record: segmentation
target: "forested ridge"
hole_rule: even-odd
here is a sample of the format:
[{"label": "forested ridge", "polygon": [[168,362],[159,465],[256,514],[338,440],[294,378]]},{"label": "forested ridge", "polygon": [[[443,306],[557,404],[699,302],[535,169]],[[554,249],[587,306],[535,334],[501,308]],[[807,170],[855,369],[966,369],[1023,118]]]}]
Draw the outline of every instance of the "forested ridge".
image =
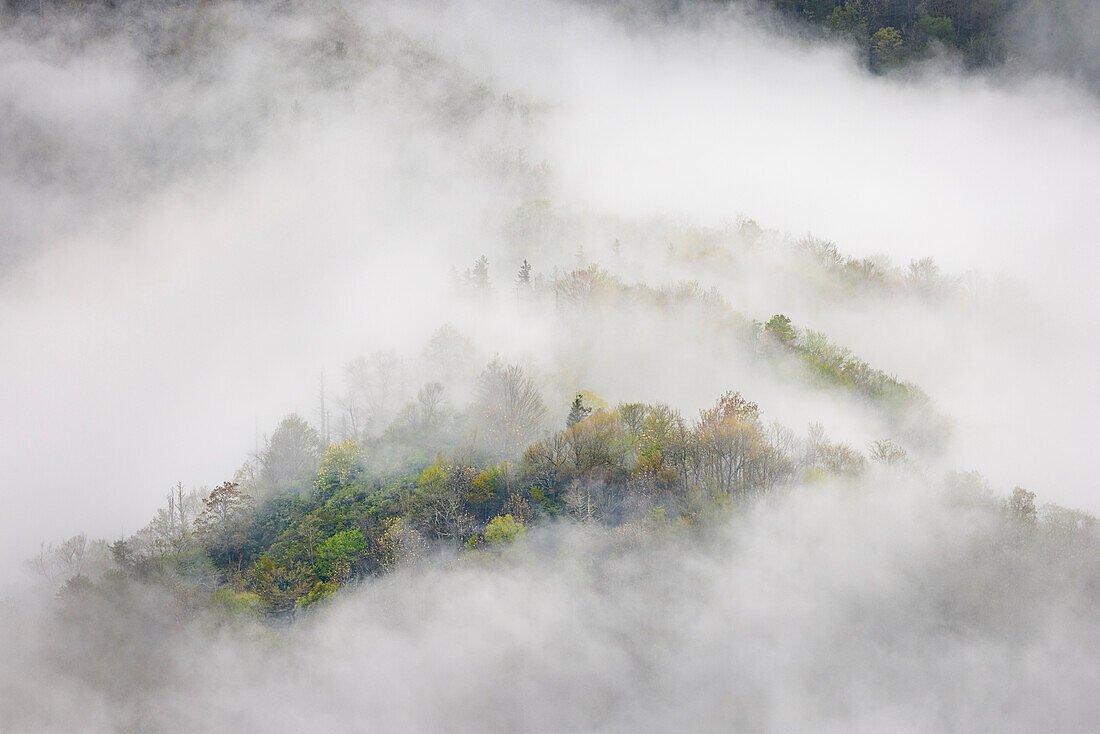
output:
[{"label": "forested ridge", "polygon": [[[346,395],[322,399],[313,425],[297,413],[286,416],[232,478],[209,490],[174,487],[150,524],[127,538],[93,541],[82,535],[48,547],[26,564],[35,575],[56,585],[64,606],[121,593],[119,583],[166,590],[181,614],[286,622],[349,586],[418,564],[489,562],[539,528],[552,529],[564,522],[601,527],[643,543],[707,533],[771,495],[798,486],[858,486],[872,481],[920,480],[963,510],[998,515],[1006,549],[1024,541],[1085,554],[1100,541],[1094,517],[1052,505],[1037,507],[1034,493],[1018,487],[1002,500],[975,471],[929,476],[921,462],[936,455],[950,438],[951,422],[919,387],[874,368],[818,331],[799,327],[783,314],[753,320],[729,307],[718,292],[687,281],[657,288],[624,282],[596,264],[554,275],[538,274],[527,260],[502,284],[492,283],[488,258],[482,257],[463,273],[452,275],[453,298],[477,305],[499,298],[519,308],[551,311],[568,323],[651,307],[700,322],[708,339],[727,340],[749,354],[754,368],[787,383],[863,405],[880,417],[883,436],[862,447],[830,439],[819,423],[799,432],[770,419],[752,398],[731,388],[693,416],[661,403],[626,402],[612,405],[582,385],[495,357],[485,366],[472,364],[472,342],[450,323],[437,329],[419,355],[408,358],[377,351],[345,366]],[[807,239],[791,246],[837,284],[865,283],[899,296],[909,290],[919,298],[945,298],[957,288],[927,259],[903,271],[879,260],[872,266],[844,258],[829,244]],[[699,254],[669,252],[669,257],[696,263]]]}]

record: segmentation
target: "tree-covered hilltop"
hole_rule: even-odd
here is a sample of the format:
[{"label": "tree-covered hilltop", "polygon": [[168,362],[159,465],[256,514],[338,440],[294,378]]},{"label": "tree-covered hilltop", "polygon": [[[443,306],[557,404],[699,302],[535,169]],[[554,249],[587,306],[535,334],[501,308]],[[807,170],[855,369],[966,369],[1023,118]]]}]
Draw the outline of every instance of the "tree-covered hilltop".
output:
[{"label": "tree-covered hilltop", "polygon": [[[506,216],[501,232],[517,250],[533,260],[554,262],[559,271],[585,270],[594,262],[623,280],[651,281],[658,276],[666,282],[670,277],[686,281],[721,280],[723,293],[733,290],[762,290],[772,299],[792,300],[792,296],[818,309],[832,305],[884,301],[958,306],[973,301],[982,278],[974,273],[954,274],[943,271],[932,257],[921,257],[899,265],[880,252],[856,257],[841,250],[835,242],[810,234],[801,237],[763,226],[750,217],[738,216],[731,222],[705,227],[656,216],[642,221],[576,211],[549,198],[523,200]],[[532,188],[544,187],[548,172],[539,170],[529,170]],[[530,272],[522,285],[546,285],[549,279]],[[585,242],[586,246],[570,248],[562,243]],[[572,259],[561,257],[567,248],[573,251]]]},{"label": "tree-covered hilltop", "polygon": [[[884,437],[862,448],[829,438],[818,424],[801,435],[768,419],[758,404],[730,390],[693,416],[663,404],[635,402],[610,405],[590,391],[576,390],[567,403],[547,402],[534,372],[496,357],[473,377],[473,391],[463,405],[440,380],[427,380],[409,401],[395,383],[395,358],[378,354],[349,364],[349,395],[337,420],[323,412],[319,429],[294,413],[286,417],[233,478],[210,490],[186,493],[177,485],[150,524],[132,536],[109,543],[77,537],[43,551],[28,564],[37,575],[59,585],[62,599],[81,599],[134,582],[170,591],[183,611],[288,619],[352,584],[431,557],[475,559],[500,552],[538,526],[566,521],[628,531],[642,538],[703,531],[784,488],[820,484],[857,484],[870,473],[918,475],[921,471],[901,443]],[[850,392],[903,420],[935,423],[922,390],[876,370],[815,332],[796,329],[785,316],[775,315],[765,323],[749,321],[691,284],[664,289],[625,285],[595,266],[536,282],[526,261],[517,275],[513,298],[546,300],[562,311],[606,309],[618,300],[707,309],[708,324],[751,345],[763,367],[825,389]],[[1093,519],[1052,506],[1038,513],[1031,493],[1019,489],[1002,507],[975,476],[957,475],[943,485],[1010,518],[1010,524],[1077,542],[1095,542]],[[425,375],[445,361],[453,372],[470,371],[458,358],[470,345],[450,326],[438,330],[424,349]],[[461,285],[476,297],[488,288],[487,261],[481,258]]]},{"label": "tree-covered hilltop", "polygon": [[[873,467],[914,472],[914,461],[940,450],[950,428],[921,388],[876,369],[814,330],[799,328],[782,314],[752,320],[729,306],[717,291],[686,281],[658,287],[627,283],[595,263],[547,276],[524,259],[513,276],[494,276],[488,258],[481,255],[463,275],[455,274],[453,301],[484,309],[506,304],[526,315],[553,318],[569,337],[551,359],[556,373],[494,357],[486,364],[476,365],[474,343],[451,324],[437,329],[417,358],[379,351],[346,365],[344,394],[322,399],[315,425],[296,414],[288,415],[233,477],[212,489],[187,493],[179,484],[147,527],[128,538],[90,543],[80,536],[45,550],[29,563],[36,575],[64,584],[63,595],[86,592],[105,573],[171,589],[186,607],[257,611],[274,618],[290,617],[352,583],[432,554],[475,554],[507,546],[539,524],[564,520],[649,532],[662,527],[702,527],[786,486],[824,482],[856,482]],[[819,423],[800,433],[774,422],[751,397],[729,390],[693,416],[661,403],[623,402],[613,405],[583,386],[584,354],[600,347],[601,334],[585,332],[590,323],[620,331],[628,316],[654,326],[663,320],[715,351],[716,359],[737,359],[785,389],[826,393],[877,415],[881,436],[862,448],[829,438]],[[910,280],[883,265],[874,281],[905,294]],[[821,277],[850,284],[845,262],[834,250]],[[822,250],[796,247],[818,261]]]},{"label": "tree-covered hilltop", "polygon": [[[840,483],[855,486],[871,475],[921,476],[923,459],[938,456],[950,438],[950,421],[919,386],[876,368],[820,332],[796,324],[783,313],[755,319],[730,306],[719,290],[688,279],[657,286],[628,281],[578,251],[572,268],[541,272],[525,257],[512,273],[483,255],[452,275],[451,303],[473,310],[475,326],[490,311],[508,307],[530,323],[553,324],[543,338],[550,345],[543,365],[493,358],[479,364],[476,342],[450,323],[435,330],[418,356],[379,351],[349,362],[344,371],[344,394],[322,393],[315,422],[289,414],[232,478],[213,488],[187,493],[179,484],[145,529],[111,543],[74,537],[28,562],[35,574],[62,586],[61,597],[85,596],[111,584],[136,582],[170,590],[184,609],[256,614],[265,619],[288,619],[352,584],[428,558],[474,559],[498,553],[536,528],[565,521],[636,533],[641,538],[702,531],[786,488]],[[898,302],[934,307],[968,298],[958,279],[942,274],[930,259],[899,269],[883,258],[852,259],[827,242],[808,237],[794,241],[743,218],[725,231],[685,228],[633,230],[628,223],[612,222],[638,260],[652,259],[652,250],[669,237],[662,265],[671,274],[706,272],[737,287],[747,276],[772,284],[797,283],[813,302]],[[860,410],[878,436],[861,447],[830,438],[819,423],[797,432],[777,422],[750,396],[730,389],[694,415],[659,402],[611,403],[586,387],[588,354],[604,352],[639,323],[656,334],[678,332],[705,363],[730,364],[785,393],[822,396]],[[940,482],[1018,522],[1060,533],[1072,525],[1092,539],[1093,519],[1051,506],[1038,515],[1032,494],[1021,489],[1000,505],[975,476],[957,475]],[[523,209],[521,225],[512,231],[517,245],[591,235],[591,222],[562,216],[548,206]],[[638,354],[653,357],[670,346],[657,337],[640,341]],[[609,266],[624,265],[619,238],[609,251]]]},{"label": "tree-covered hilltop", "polygon": [[[201,494],[172,493],[166,509],[142,532],[108,546],[115,571],[147,583],[165,584],[200,602],[254,605],[268,614],[283,615],[313,604],[352,580],[383,572],[429,551],[492,548],[511,542],[533,525],[560,517],[608,525],[695,524],[793,480],[857,477],[869,463],[860,451],[829,439],[815,426],[805,438],[763,419],[759,406],[730,391],[692,420],[665,405],[636,403],[597,408],[595,400],[578,393],[563,426],[540,440],[522,444],[540,433],[541,399],[522,369],[493,363],[486,368],[481,380],[493,386],[459,416],[433,406],[427,399],[380,435],[364,441],[349,439],[324,447],[317,430],[294,414],[282,421],[260,454],[232,480]],[[34,569],[45,576],[51,567],[71,569],[59,557],[69,547],[64,544],[34,560]],[[904,461],[903,452],[885,440],[872,447],[873,459],[893,464]],[[82,577],[67,585],[86,584]]]}]

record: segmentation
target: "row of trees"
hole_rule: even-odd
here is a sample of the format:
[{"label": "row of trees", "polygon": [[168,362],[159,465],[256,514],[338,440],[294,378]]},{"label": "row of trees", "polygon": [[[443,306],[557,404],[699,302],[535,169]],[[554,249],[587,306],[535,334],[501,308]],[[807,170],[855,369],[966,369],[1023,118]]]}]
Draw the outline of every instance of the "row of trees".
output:
[{"label": "row of trees", "polygon": [[[628,285],[596,264],[555,276],[552,283],[526,289],[531,298],[550,300],[557,309],[585,319],[616,309],[655,308],[676,311],[683,316],[698,315],[699,321],[712,325],[719,338],[737,341],[743,351],[756,355],[768,371],[782,370],[784,356],[795,356],[799,369],[790,376],[823,389],[848,391],[877,408],[894,434],[911,445],[926,450],[941,449],[950,431],[949,421],[935,412],[928,395],[916,385],[877,369],[817,331],[797,328],[786,316],[778,313],[765,322],[753,320],[730,308],[717,292],[703,290],[695,281],[655,288],[640,284]],[[834,245],[807,239],[798,245],[798,250],[844,273],[857,270],[866,274],[871,269],[893,287],[907,287],[926,294],[943,291],[953,286],[930,259],[914,261],[905,273],[840,257]],[[526,260],[522,271],[529,275]]]},{"label": "row of trees", "polygon": [[939,299],[960,294],[960,279],[944,274],[934,260],[927,257],[911,261],[907,267],[894,266],[884,255],[856,258],[843,254],[833,242],[812,237],[804,237],[793,244],[792,249],[797,257],[820,271],[820,276],[815,279],[841,296],[850,296],[859,291],[898,295],[907,295],[930,299]]},{"label": "row of trees", "polygon": [[[275,615],[289,615],[326,597],[348,582],[425,556],[430,548],[458,549],[503,543],[542,519],[560,516],[614,525],[654,516],[694,523],[727,504],[743,502],[791,481],[858,476],[869,460],[856,448],[830,441],[818,427],[801,437],[765,421],[759,406],[731,391],[691,419],[665,405],[623,404],[610,408],[590,393],[576,393],[567,414],[549,410],[533,373],[496,358],[478,372],[470,362],[473,346],[451,326],[436,332],[419,360],[407,362],[393,354],[377,353],[349,365],[344,415],[334,431],[326,414],[319,430],[298,415],[288,415],[233,479],[200,496],[176,488],[148,529],[110,548],[116,566],[136,578],[214,592],[230,606],[258,608]],[[717,294],[686,282],[662,288],[628,286],[595,265],[556,276],[550,283],[532,277],[530,263],[523,263],[515,280],[527,299],[551,301],[567,318],[595,316],[594,309],[645,306],[699,314],[724,338],[738,339],[774,369],[775,361],[796,356],[811,370],[811,381],[852,391],[898,416],[926,399],[918,389],[878,372],[815,332],[801,331],[780,314],[765,323],[751,321],[729,308]],[[870,460],[895,465],[907,462],[903,448],[884,440],[870,447]],[[488,263],[483,257],[471,271],[470,286],[488,288]],[[423,380],[411,395],[408,383]]]},{"label": "row of trees", "polygon": [[924,58],[937,47],[959,52],[970,66],[985,66],[1002,62],[1006,58],[1008,19],[1018,4],[1012,0],[921,0],[769,0],[773,5],[785,13],[798,17],[830,33],[852,38],[860,45],[871,68],[880,71],[913,59]]},{"label": "row of trees", "polygon": [[524,454],[518,474],[526,499],[547,514],[567,513],[578,518],[619,522],[660,507],[662,515],[690,520],[704,514],[712,507],[757,496],[796,478],[858,475],[866,465],[863,456],[849,446],[829,441],[816,425],[804,439],[776,424],[766,424],[757,405],[730,391],[691,422],[667,405],[623,404],[610,411],[598,410],[550,437],[534,444]]},{"label": "row of trees", "polygon": [[918,386],[876,369],[844,347],[831,343],[824,334],[811,330],[798,330],[786,315],[776,314],[763,325],[764,354],[795,356],[806,377],[812,382],[824,386],[850,390],[879,407],[892,431],[909,445],[927,451],[937,451],[943,448],[950,434],[950,420],[935,411],[928,395]]}]

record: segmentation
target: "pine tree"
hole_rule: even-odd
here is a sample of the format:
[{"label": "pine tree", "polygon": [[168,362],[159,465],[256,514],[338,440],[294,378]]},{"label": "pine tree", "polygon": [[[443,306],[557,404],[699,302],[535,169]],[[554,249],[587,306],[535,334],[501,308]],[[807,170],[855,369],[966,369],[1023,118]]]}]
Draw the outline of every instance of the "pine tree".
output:
[{"label": "pine tree", "polygon": [[522,289],[531,287],[531,266],[525,258],[519,269],[517,276],[516,283],[517,287]]},{"label": "pine tree", "polygon": [[584,406],[581,393],[578,393],[571,405],[571,408],[567,418],[567,427],[571,428],[578,423],[586,418],[592,412],[590,408]]}]

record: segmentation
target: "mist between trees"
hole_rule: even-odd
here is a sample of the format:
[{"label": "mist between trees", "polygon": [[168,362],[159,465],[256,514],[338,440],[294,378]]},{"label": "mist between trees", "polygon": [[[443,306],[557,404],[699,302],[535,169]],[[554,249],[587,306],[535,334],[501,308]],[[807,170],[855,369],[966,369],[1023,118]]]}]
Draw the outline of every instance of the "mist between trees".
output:
[{"label": "mist between trees", "polygon": [[[404,368],[408,374],[435,376],[410,395],[402,386],[400,357],[376,355],[349,364],[349,392],[315,425],[288,415],[233,479],[207,492],[174,487],[154,520],[137,535],[110,543],[73,537],[28,562],[51,597],[28,594],[2,611],[5,658],[0,719],[10,730],[199,731],[230,721],[235,728],[370,726],[407,731],[458,729],[661,731],[685,724],[699,731],[817,731],[830,729],[950,731],[989,724],[1017,732],[1053,722],[1067,730],[1087,730],[1097,673],[1089,654],[1100,639],[1094,608],[1100,593],[1100,524],[1083,513],[1037,502],[1025,488],[999,498],[976,472],[931,476],[897,443],[883,438],[862,449],[829,439],[818,425],[801,435],[766,420],[760,406],[730,391],[693,417],[661,404],[607,403],[588,390],[565,402],[547,402],[536,371],[495,359],[479,371],[454,360],[471,346],[454,327],[443,327]],[[800,334],[779,315],[756,327],[767,367]],[[456,406],[465,379],[470,400]],[[853,390],[845,381],[817,389]]]},{"label": "mist between trees", "polygon": [[[526,731],[670,729],[773,731],[847,729],[945,731],[990,724],[1019,732],[1052,720],[1069,730],[1087,729],[1097,671],[1089,656],[1100,638],[1094,607],[1100,588],[1100,525],[1088,514],[1046,503],[1022,487],[1000,495],[976,472],[939,472],[934,468],[952,429],[922,388],[883,371],[783,314],[751,319],[696,283],[629,284],[593,262],[547,275],[524,259],[511,277],[496,277],[484,256],[452,279],[452,298],[477,312],[503,304],[575,327],[573,344],[546,361],[477,360],[482,350],[455,325],[440,326],[418,353],[375,352],[347,364],[340,389],[321,387],[312,419],[287,415],[231,479],[207,491],[175,486],[149,525],[130,537],[97,541],[80,535],[44,549],[26,565],[41,583],[38,591],[8,604],[2,626],[13,657],[0,670],[9,691],[0,714],[14,730],[79,726],[92,731],[187,731],[208,728],[213,715],[249,731],[287,723],[331,727],[350,722],[407,731],[483,727]],[[830,437],[819,423],[797,431],[775,422],[749,394],[726,391],[694,415],[660,402],[610,402],[577,380],[575,351],[588,349],[582,323],[615,320],[636,311],[657,325],[663,316],[744,362],[750,382],[768,377],[797,395],[821,394],[861,412],[881,437],[859,446]],[[938,301],[962,297],[934,265],[854,267],[829,246],[809,241],[792,249],[844,285]],[[274,691],[280,702],[259,708],[252,701]]]},{"label": "mist between trees", "polygon": [[[319,391],[316,426],[296,414],[288,415],[231,479],[208,491],[174,488],[152,522],[139,533],[110,543],[77,537],[44,549],[26,566],[59,590],[62,599],[96,593],[103,579],[116,578],[172,590],[188,614],[211,608],[285,621],[335,594],[340,588],[431,557],[453,558],[497,552],[537,526],[567,521],[648,533],[718,526],[781,488],[861,484],[883,470],[927,483],[960,487],[1015,522],[1039,527],[1033,493],[1017,488],[1007,505],[994,501],[978,475],[949,474],[945,480],[931,479],[922,459],[934,459],[950,435],[950,425],[920,388],[880,372],[813,330],[800,330],[783,314],[752,322],[691,282],[659,289],[625,284],[595,264],[546,279],[525,260],[502,296],[522,308],[549,309],[563,318],[606,318],[624,306],[647,304],[671,312],[702,311],[701,319],[747,354],[757,370],[868,407],[886,434],[862,447],[829,438],[819,423],[800,433],[767,418],[758,404],[731,390],[691,417],[663,403],[622,402],[613,406],[593,391],[576,389],[569,372],[553,374],[494,358],[480,369],[474,365],[474,344],[451,324],[437,330],[416,358],[380,351],[347,364],[343,396]],[[454,298],[477,304],[491,297],[488,260],[483,257],[453,283]],[[1051,506],[1043,516],[1049,533],[1074,526],[1088,539],[1094,536],[1092,517]]]},{"label": "mist between trees", "polygon": [[[47,609],[30,598],[4,609],[1,721],[11,730],[206,731],[224,721],[245,732],[284,726],[333,728],[342,724],[421,732],[446,727],[546,731],[659,731],[684,725],[703,731],[797,731],[894,729],[944,732],[990,724],[1010,732],[1045,726],[1084,732],[1096,713],[1092,691],[1098,677],[1090,655],[1100,637],[1096,615],[1098,533],[1094,519],[1055,507],[1038,508],[1024,489],[1001,501],[973,474],[933,482],[878,467],[857,480],[823,481],[710,501],[689,519],[643,503],[637,478],[618,490],[633,510],[588,521],[590,508],[610,509],[609,476],[567,488],[561,517],[525,523],[509,513],[488,522],[475,547],[457,551],[444,516],[396,518],[355,560],[345,591],[319,604],[315,585],[301,600],[293,626],[273,625],[274,601],[287,606],[305,568],[266,554],[243,576],[260,590],[247,593],[219,583],[212,554],[205,588],[192,551],[153,551],[130,562],[114,547],[122,568],[70,580]],[[415,495],[440,498],[444,481],[461,484],[462,466],[433,464]],[[313,572],[339,574],[351,542],[315,544]],[[340,490],[311,516],[356,504]],[[563,433],[567,443],[599,414],[594,412]],[[208,548],[213,541],[196,532],[188,543]]]},{"label": "mist between trees", "polygon": [[1096,512],[1090,450],[1096,346],[1093,251],[1096,45],[1080,33],[1094,13],[1080,3],[801,2],[735,3],[404,1],[397,3],[6,3],[0,17],[0,356],[5,418],[0,460],[10,508],[4,544],[22,550],[52,536],[23,566],[31,581],[0,603],[0,731],[389,731],[1088,732],[1100,721],[1100,532]]}]

